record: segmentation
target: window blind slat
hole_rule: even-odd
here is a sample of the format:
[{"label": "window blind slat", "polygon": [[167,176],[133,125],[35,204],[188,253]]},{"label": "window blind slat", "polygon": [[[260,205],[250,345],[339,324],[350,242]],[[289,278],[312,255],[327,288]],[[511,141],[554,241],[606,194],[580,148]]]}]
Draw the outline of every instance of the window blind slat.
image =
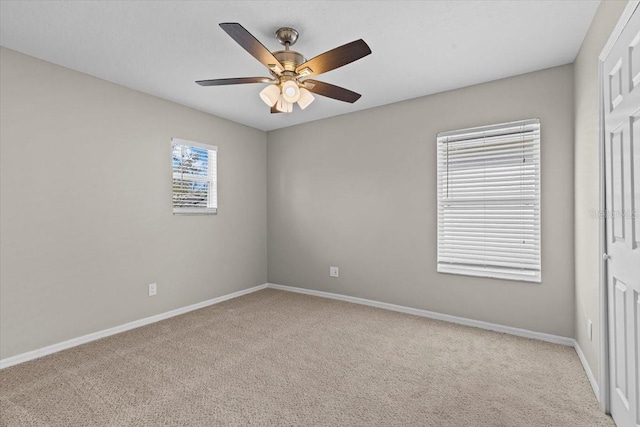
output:
[{"label": "window blind slat", "polygon": [[454,254],[469,254],[472,256],[480,255],[481,256],[485,255],[500,256],[504,258],[517,258],[519,259],[525,256],[529,259],[535,260],[539,259],[534,249],[518,249],[516,250],[508,248],[492,247],[479,247],[457,246],[446,246],[450,249],[449,255]]},{"label": "window blind slat", "polygon": [[450,251],[454,251],[458,249],[466,251],[479,252],[486,253],[504,253],[513,254],[514,250],[513,248],[517,246],[518,248],[517,253],[525,253],[535,255],[536,251],[535,247],[531,244],[527,249],[523,249],[524,245],[514,244],[509,247],[505,245],[499,245],[495,246],[491,245],[482,245],[478,246],[466,245],[463,244],[459,245],[452,244],[448,244],[443,246],[452,250]]},{"label": "window blind slat", "polygon": [[483,158],[484,157],[489,157],[496,153],[500,153],[502,155],[508,155],[514,153],[519,153],[531,156],[538,153],[537,147],[535,145],[536,140],[520,141],[516,141],[495,145],[475,144],[463,149],[459,147],[453,148],[448,143],[446,148],[441,148],[440,152],[444,155],[446,160],[457,159],[461,159],[473,157]]},{"label": "window blind slat", "polygon": [[484,266],[488,266],[509,267],[517,269],[532,269],[536,267],[538,263],[538,260],[533,260],[499,257],[493,257],[484,255],[474,256],[466,254],[463,254],[459,257],[453,256],[442,257],[441,262],[454,263],[460,263],[468,265],[476,264]]},{"label": "window blind slat", "polygon": [[536,119],[499,125],[442,133],[437,137],[438,247],[438,271],[450,273],[466,274],[540,282],[540,121]]}]

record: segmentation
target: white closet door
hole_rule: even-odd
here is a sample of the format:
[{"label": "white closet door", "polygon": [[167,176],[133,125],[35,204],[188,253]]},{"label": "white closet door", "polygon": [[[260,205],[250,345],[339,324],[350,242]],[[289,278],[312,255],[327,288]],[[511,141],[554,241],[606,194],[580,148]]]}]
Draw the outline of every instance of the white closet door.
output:
[{"label": "white closet door", "polygon": [[603,83],[604,87],[605,153],[606,230],[607,272],[607,280],[609,308],[609,322],[611,414],[619,427],[631,427],[640,426],[640,11],[635,11],[604,63]]}]

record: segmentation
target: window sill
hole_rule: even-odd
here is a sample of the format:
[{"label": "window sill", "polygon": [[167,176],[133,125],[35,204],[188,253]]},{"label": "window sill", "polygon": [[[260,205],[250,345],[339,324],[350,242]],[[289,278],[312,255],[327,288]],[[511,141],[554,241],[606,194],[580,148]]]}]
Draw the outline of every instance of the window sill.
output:
[{"label": "window sill", "polygon": [[541,283],[541,272],[517,272],[502,271],[498,269],[472,267],[454,266],[438,264],[437,268],[437,272],[442,273],[481,277],[499,279],[530,282],[537,283]]},{"label": "window sill", "polygon": [[217,209],[204,209],[200,208],[200,209],[177,208],[173,210],[173,215],[216,215],[217,213]]}]

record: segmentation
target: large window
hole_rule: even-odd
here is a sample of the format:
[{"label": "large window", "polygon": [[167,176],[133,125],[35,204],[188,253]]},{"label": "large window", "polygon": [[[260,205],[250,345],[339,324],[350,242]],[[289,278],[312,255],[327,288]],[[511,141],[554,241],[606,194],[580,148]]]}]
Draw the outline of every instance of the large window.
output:
[{"label": "large window", "polygon": [[540,124],[538,119],[529,120],[442,133],[437,136],[438,254],[438,272],[538,282],[541,280],[540,240]]},{"label": "large window", "polygon": [[217,214],[217,147],[214,146],[172,138],[173,166],[173,214]]}]

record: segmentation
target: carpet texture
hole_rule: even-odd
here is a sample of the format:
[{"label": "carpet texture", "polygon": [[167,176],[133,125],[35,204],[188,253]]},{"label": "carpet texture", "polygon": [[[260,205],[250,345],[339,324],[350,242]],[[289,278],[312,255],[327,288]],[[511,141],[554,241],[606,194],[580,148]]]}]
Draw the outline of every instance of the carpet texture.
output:
[{"label": "carpet texture", "polygon": [[340,426],[363,425],[396,426],[614,426],[611,418],[601,413],[577,356],[573,348],[322,298],[268,289],[0,371],[0,426],[237,426],[254,425],[277,426]]}]

